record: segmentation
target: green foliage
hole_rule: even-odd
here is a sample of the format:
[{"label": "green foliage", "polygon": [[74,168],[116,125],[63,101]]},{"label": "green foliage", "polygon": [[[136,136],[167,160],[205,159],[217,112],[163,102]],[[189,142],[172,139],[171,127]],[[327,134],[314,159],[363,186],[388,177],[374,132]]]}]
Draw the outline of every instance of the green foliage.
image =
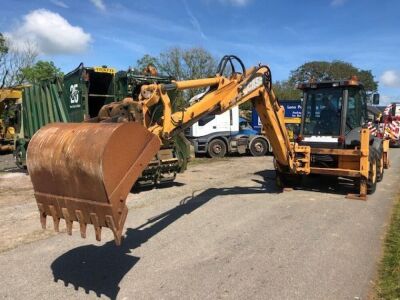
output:
[{"label": "green foliage", "polygon": [[184,68],[185,75],[184,73],[185,78],[190,79],[195,79],[211,77],[215,76],[216,69],[217,63],[213,56],[206,50],[202,48],[192,48],[183,51],[182,56],[184,63]]},{"label": "green foliage", "polygon": [[9,50],[7,45],[6,40],[3,35],[4,34],[0,33],[0,57],[3,53],[4,54],[8,53],[8,49]]},{"label": "green foliage", "polygon": [[159,63],[157,58],[148,54],[145,54],[143,57],[137,60],[135,68],[141,71],[147,67],[148,65],[152,65],[156,67],[158,67]]},{"label": "green foliage", "polygon": [[385,239],[385,244],[384,255],[379,270],[379,280],[376,288],[379,299],[400,299],[400,229],[400,201],[399,199],[394,208],[390,226]]},{"label": "green foliage", "polygon": [[217,63],[213,56],[206,50],[202,48],[196,48],[182,49],[178,47],[173,47],[161,53],[158,60],[158,66],[161,72],[169,75],[179,80],[189,80],[209,77],[215,75]]},{"label": "green foliage", "polygon": [[183,49],[175,47],[167,50],[161,53],[158,60],[159,64],[158,66],[161,72],[166,74],[178,80],[185,80],[186,78],[183,69],[183,65],[184,63],[182,58],[183,56]]},{"label": "green foliage", "polygon": [[280,100],[293,100],[300,99],[302,96],[302,92],[296,88],[296,86],[292,84],[287,81],[276,81],[273,87],[276,97]]},{"label": "green foliage", "polygon": [[42,80],[51,78],[55,76],[62,76],[63,74],[60,70],[60,69],[56,67],[52,61],[44,61],[40,60],[33,65],[22,69],[21,72],[21,76],[23,76],[25,82],[26,81],[32,83],[34,83]]},{"label": "green foliage", "polygon": [[24,82],[24,78],[22,75],[22,69],[31,66],[35,61],[38,54],[35,46],[31,42],[27,41],[17,47],[11,43],[14,42],[10,38],[3,36],[0,32],[0,88],[13,86],[21,84]]},{"label": "green foliage", "polygon": [[[178,47],[174,47],[160,53],[160,54],[157,58],[147,54],[138,60],[136,66],[140,71],[149,64],[153,64],[158,70],[162,74],[170,76],[177,80],[186,80],[210,77],[214,76],[216,71],[217,63],[211,53],[202,48],[196,48],[183,49]],[[204,89],[191,89],[189,90],[176,92],[176,96],[174,98],[175,102],[175,106],[180,107],[186,105],[186,101],[190,99],[195,95],[204,91]]]},{"label": "green foliage", "polygon": [[240,112],[241,111],[251,111],[253,106],[252,107],[252,103],[249,101],[248,101],[244,103],[239,105]]},{"label": "green foliage", "polygon": [[359,69],[354,66],[350,63],[338,60],[335,60],[331,62],[323,61],[315,61],[307,62],[302,65],[295,70],[292,71],[289,79],[289,83],[294,86],[299,83],[303,82],[308,81],[313,78],[318,81],[329,80],[345,80],[350,78],[351,76],[356,75],[364,85],[367,91],[371,91],[372,92],[378,90],[378,82],[374,81],[374,77],[371,70],[365,70]]}]

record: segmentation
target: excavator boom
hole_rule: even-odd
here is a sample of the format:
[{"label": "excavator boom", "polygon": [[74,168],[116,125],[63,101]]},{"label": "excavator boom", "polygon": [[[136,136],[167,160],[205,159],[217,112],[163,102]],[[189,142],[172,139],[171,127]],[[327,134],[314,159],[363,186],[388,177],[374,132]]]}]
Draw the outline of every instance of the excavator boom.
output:
[{"label": "excavator boom", "polygon": [[[122,232],[127,212],[125,201],[132,186],[163,143],[169,140],[202,117],[210,113],[219,114],[235,106],[251,100],[262,120],[267,137],[271,143],[278,166],[292,173],[309,173],[309,149],[291,145],[284,121],[284,112],[274,95],[271,85],[271,74],[268,66],[259,66],[246,70],[242,62],[235,56],[225,56],[220,64],[215,78],[173,82],[169,84],[154,84],[142,86],[138,99],[124,99],[124,105],[133,122],[108,123],[50,124],[39,130],[32,139],[28,147],[28,169],[32,180],[43,228],[47,215],[53,218],[55,230],[58,231],[60,219],[65,219],[68,234],[72,233],[72,224],[75,220],[80,224],[81,234],[85,238],[86,224],[94,224],[96,237],[99,241],[102,227],[109,227],[113,232],[117,244],[121,243]],[[173,113],[168,91],[208,87],[208,91],[193,104],[181,111]],[[150,108],[162,102],[163,112],[161,119],[154,120]],[[222,76],[228,64],[232,71],[229,77]],[[235,59],[242,69],[238,73],[234,67]],[[295,155],[295,150],[302,155]]]}]

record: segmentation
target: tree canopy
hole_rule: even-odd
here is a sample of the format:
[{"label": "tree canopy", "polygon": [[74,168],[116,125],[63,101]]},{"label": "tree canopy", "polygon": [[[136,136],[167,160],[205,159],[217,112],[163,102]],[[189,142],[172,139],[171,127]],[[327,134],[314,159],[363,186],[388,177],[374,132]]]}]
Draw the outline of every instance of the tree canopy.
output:
[{"label": "tree canopy", "polygon": [[60,69],[56,67],[52,61],[46,61],[38,60],[34,65],[26,67],[21,70],[21,76],[23,76],[25,81],[32,83],[33,83],[56,76],[62,76],[63,74],[60,70]]},{"label": "tree canopy", "polygon": [[0,88],[4,87],[8,87],[18,85],[24,83],[25,80],[21,70],[32,65],[36,59],[37,55],[36,48],[33,44],[27,41],[27,42],[17,47],[13,45],[11,40],[4,36],[0,32]]},{"label": "tree canopy", "polygon": [[195,48],[183,49],[178,47],[174,47],[160,53],[158,57],[147,54],[137,60],[135,68],[142,70],[149,64],[156,66],[160,72],[175,78],[177,80],[183,80],[203,78],[216,75],[215,74],[217,63],[214,57],[206,49],[193,47]]},{"label": "tree canopy", "polygon": [[276,81],[273,85],[273,87],[276,97],[281,100],[296,100],[301,98],[302,96],[302,92],[298,89],[294,85],[287,81]]},{"label": "tree canopy", "polygon": [[137,60],[135,67],[137,69],[141,71],[145,69],[148,65],[152,65],[156,67],[158,67],[158,62],[157,58],[148,54],[145,54],[144,56]]},{"label": "tree canopy", "polygon": [[9,87],[26,83],[34,83],[44,79],[50,78],[56,75],[62,76],[64,74],[56,67],[52,61],[44,61],[42,60],[36,61],[38,54],[35,45],[27,41],[26,43],[17,46],[13,45],[13,41],[6,37],[0,32],[0,88],[5,87]]},{"label": "tree canopy", "polygon": [[[215,59],[210,52],[202,48],[194,47],[195,48],[183,49],[178,47],[174,47],[162,52],[157,57],[146,54],[141,58],[137,60],[135,68],[142,70],[149,64],[154,65],[158,70],[162,74],[168,75],[177,80],[184,80],[204,78],[214,76],[216,71],[217,63]],[[178,106],[182,106],[185,100],[192,98],[195,95],[203,91],[205,89],[192,89],[185,91],[176,93],[176,101]]]},{"label": "tree canopy", "polygon": [[374,80],[374,77],[371,70],[363,70],[358,68],[354,66],[350,63],[338,60],[335,60],[331,62],[325,61],[313,61],[307,62],[302,65],[296,69],[292,71],[288,81],[291,86],[295,86],[299,83],[313,79],[317,81],[332,80],[345,80],[349,78],[354,75],[358,77],[360,81],[364,84],[366,90],[373,92],[378,89],[378,82]]},{"label": "tree canopy", "polygon": [[3,55],[7,53],[8,53],[8,47],[6,41],[6,40],[3,35],[4,34],[0,33],[0,62],[1,60]]}]

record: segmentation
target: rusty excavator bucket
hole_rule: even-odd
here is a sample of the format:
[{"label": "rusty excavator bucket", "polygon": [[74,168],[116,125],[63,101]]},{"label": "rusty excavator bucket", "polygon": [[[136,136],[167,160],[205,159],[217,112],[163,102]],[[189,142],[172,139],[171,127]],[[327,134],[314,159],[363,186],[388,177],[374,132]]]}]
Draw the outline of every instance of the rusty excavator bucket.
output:
[{"label": "rusty excavator bucket", "polygon": [[160,148],[160,142],[157,136],[138,123],[130,122],[128,123],[55,123],[45,126],[36,133],[29,143],[27,157],[27,166],[33,185],[35,197],[38,205],[42,227],[46,229],[46,217],[51,216],[54,222],[54,230],[59,231],[60,219],[65,219],[68,234],[72,235],[72,225],[75,220],[80,224],[81,237],[86,237],[86,230],[87,224],[93,224],[97,241],[101,239],[101,227],[107,227],[112,230],[117,246],[121,243],[122,232],[128,210],[126,204],[126,199],[134,183]]}]

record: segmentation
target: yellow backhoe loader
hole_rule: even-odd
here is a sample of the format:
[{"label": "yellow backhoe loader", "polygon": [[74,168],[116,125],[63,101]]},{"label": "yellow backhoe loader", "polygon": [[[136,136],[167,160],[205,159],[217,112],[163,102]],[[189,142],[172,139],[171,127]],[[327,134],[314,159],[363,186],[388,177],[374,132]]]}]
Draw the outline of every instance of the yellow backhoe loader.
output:
[{"label": "yellow backhoe loader", "polygon": [[7,153],[15,150],[14,143],[14,139],[17,125],[16,119],[15,112],[16,103],[20,102],[22,97],[22,87],[14,87],[12,88],[4,88],[0,89],[0,153]]},{"label": "yellow backhoe loader", "polygon": [[[183,81],[174,81],[169,84],[152,84],[142,86],[138,99],[126,98],[121,102],[103,107],[95,123],[61,124],[51,124],[44,127],[36,133],[29,144],[27,165],[31,178],[43,228],[46,228],[46,216],[52,216],[55,230],[59,230],[60,219],[65,219],[68,234],[72,234],[72,225],[74,221],[80,224],[81,237],[85,237],[87,224],[94,225],[97,240],[100,240],[102,226],[112,229],[116,243],[120,244],[125,220],[127,215],[126,198],[132,186],[162,145],[167,143],[186,128],[208,114],[219,114],[245,102],[251,101],[260,117],[266,135],[272,146],[278,183],[282,186],[292,183],[294,179],[313,173],[358,178],[359,194],[353,197],[365,199],[369,185],[376,183],[378,159],[383,167],[383,150],[380,157],[370,155],[371,140],[368,129],[353,126],[363,120],[352,120],[352,141],[348,143],[342,141],[341,130],[337,131],[336,143],[332,143],[326,148],[317,148],[312,144],[307,144],[307,135],[314,125],[302,125],[303,138],[297,143],[291,143],[285,126],[284,111],[273,93],[270,67],[263,65],[259,65],[246,70],[241,60],[234,55],[224,56],[219,64],[216,77],[211,78]],[[167,92],[195,88],[207,88],[206,92],[188,107],[181,111],[173,113]],[[340,90],[345,98],[350,88],[360,89],[358,82],[348,82],[341,85],[335,85],[321,89],[317,86],[303,87],[308,91]],[[162,117],[155,119],[151,113],[153,107],[162,103]],[[312,110],[314,115],[303,112],[302,120],[315,121],[315,104]],[[321,157],[333,156],[335,161],[327,165],[319,164]],[[312,134],[317,135],[322,132],[316,127]],[[306,98],[305,105],[313,105],[312,96],[310,102]],[[312,156],[318,162],[318,166],[313,166]],[[342,120],[346,118],[346,111],[342,109]],[[357,104],[358,109],[362,111],[363,107]],[[345,103],[347,98],[341,100]]]}]

